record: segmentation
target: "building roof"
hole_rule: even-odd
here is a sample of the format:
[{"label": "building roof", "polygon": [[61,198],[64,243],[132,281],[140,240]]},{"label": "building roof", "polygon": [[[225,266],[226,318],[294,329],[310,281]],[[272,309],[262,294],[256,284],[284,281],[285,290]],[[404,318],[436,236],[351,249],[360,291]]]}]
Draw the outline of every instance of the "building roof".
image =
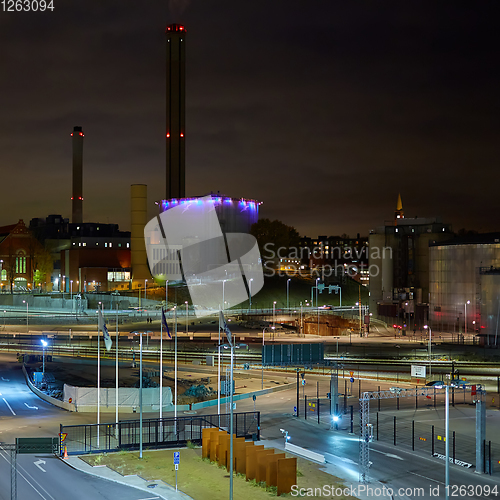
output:
[{"label": "building roof", "polygon": [[430,246],[449,246],[453,245],[482,244],[491,244],[500,243],[500,232],[493,232],[489,233],[469,233],[462,235],[458,235],[451,239],[437,242],[430,243]]}]

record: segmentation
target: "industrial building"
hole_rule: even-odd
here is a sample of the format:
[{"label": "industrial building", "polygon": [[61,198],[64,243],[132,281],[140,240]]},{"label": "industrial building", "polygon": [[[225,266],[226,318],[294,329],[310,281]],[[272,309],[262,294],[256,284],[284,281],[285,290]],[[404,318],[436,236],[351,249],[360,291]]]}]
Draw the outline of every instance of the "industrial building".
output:
[{"label": "industrial building", "polygon": [[500,233],[486,233],[461,235],[447,240],[430,243],[429,260],[430,308],[430,321],[434,328],[462,333],[474,331],[483,335],[489,335],[491,340],[498,330],[498,310],[500,302],[500,281],[499,277],[500,259]]},{"label": "industrial building", "polygon": [[398,200],[393,220],[371,231],[369,236],[370,304],[370,311],[375,315],[390,322],[407,323],[412,330],[422,328],[428,317],[429,291],[429,244],[449,239],[453,236],[451,225],[444,223],[437,217],[423,217],[405,218],[400,195]]}]

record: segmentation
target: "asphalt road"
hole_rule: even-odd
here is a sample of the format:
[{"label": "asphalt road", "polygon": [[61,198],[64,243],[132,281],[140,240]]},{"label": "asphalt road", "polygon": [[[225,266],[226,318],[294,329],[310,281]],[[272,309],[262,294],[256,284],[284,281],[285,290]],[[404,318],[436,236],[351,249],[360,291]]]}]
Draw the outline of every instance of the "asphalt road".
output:
[{"label": "asphalt road", "polygon": [[[267,440],[273,441],[282,440],[281,428],[288,430],[294,444],[325,454],[328,462],[334,463],[341,468],[345,480],[358,481],[359,441],[357,436],[330,429],[329,424],[298,419],[292,415],[296,400],[296,390],[292,389],[258,397],[256,403],[256,409],[261,411],[262,436]],[[1,355],[0,363],[0,441],[13,443],[15,437],[44,436],[56,436],[59,431],[59,424],[93,423],[96,415],[70,413],[39,400],[26,386],[20,365],[12,361],[14,356]],[[107,481],[92,478],[72,469],[56,458],[27,455],[19,456],[18,498],[90,498],[146,498],[143,492],[126,487],[124,492],[118,494],[116,485]],[[440,493],[433,498],[444,498],[444,462],[419,451],[414,452],[402,447],[395,447],[384,442],[371,443],[371,462],[370,476],[397,491],[401,488],[425,488],[425,498],[430,498],[428,487],[440,486]],[[498,476],[491,477],[476,474],[469,469],[450,465],[451,484],[482,485],[498,486]],[[403,425],[408,426],[411,418],[438,420],[442,419],[442,409],[431,410],[421,409],[416,412],[409,408],[402,409],[399,414]],[[0,498],[8,498],[10,493],[10,469],[6,454],[1,451],[0,466]],[[321,391],[325,393],[329,382],[321,377],[309,376],[307,392],[315,394],[316,380],[321,380]],[[253,400],[242,400],[237,403],[237,411],[252,411],[254,406]],[[463,422],[470,421],[470,410],[467,415],[460,409],[451,417]],[[364,390],[376,390],[378,382],[363,382]],[[497,410],[492,420],[487,419],[488,425],[498,429]],[[394,498],[422,498],[422,495],[396,494]],[[214,413],[216,409],[211,407],[197,413]],[[40,460],[45,460],[45,464],[39,463],[46,473],[34,464]],[[290,374],[276,375],[276,379]],[[352,400],[356,400],[356,386]],[[467,498],[486,498],[473,496]],[[470,427],[464,423],[464,429]]]},{"label": "asphalt road", "polygon": [[[27,499],[34,500],[87,500],[91,499],[106,500],[146,500],[160,499],[155,494],[147,495],[143,491],[89,475],[71,468],[53,455],[27,455],[18,455],[17,462],[18,475],[17,484],[17,498],[21,500]],[[10,453],[0,449],[0,500],[10,500]]]}]

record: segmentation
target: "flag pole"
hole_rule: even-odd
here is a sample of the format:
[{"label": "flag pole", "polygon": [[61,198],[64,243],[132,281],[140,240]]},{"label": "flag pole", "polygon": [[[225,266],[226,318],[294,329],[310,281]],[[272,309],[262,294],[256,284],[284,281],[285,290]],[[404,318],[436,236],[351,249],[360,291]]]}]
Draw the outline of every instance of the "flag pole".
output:
[{"label": "flag pole", "polygon": [[161,426],[162,412],[163,402],[162,393],[162,389],[163,367],[163,362],[162,364],[163,357],[162,342],[163,338],[162,333],[163,335],[163,308],[162,311],[162,316],[160,322],[161,327],[160,330],[160,383],[159,406],[159,410],[160,426]]},{"label": "flag pole", "polygon": [[218,406],[219,424],[220,427],[220,403],[221,383],[221,372],[220,361],[221,353],[220,349],[221,341],[221,312],[220,303],[219,305],[219,319],[218,340]]},{"label": "flag pole", "polygon": [[175,321],[175,341],[174,370],[174,378],[175,382],[174,395],[175,393],[174,410],[175,432],[177,439],[177,310],[175,305],[174,309]]},{"label": "flag pole", "polygon": [[119,400],[118,395],[119,387],[118,383],[119,377],[118,354],[118,343],[119,339],[118,318],[118,300],[116,306],[116,361],[115,374],[116,378],[115,397],[115,403],[116,409],[115,413],[116,419],[115,436],[118,437],[118,402]]},{"label": "flag pole", "polygon": [[100,420],[100,333],[102,312],[102,306],[99,301],[98,308],[98,329],[97,340],[98,348],[97,371],[97,448],[99,448],[99,432],[100,426],[99,428]]}]

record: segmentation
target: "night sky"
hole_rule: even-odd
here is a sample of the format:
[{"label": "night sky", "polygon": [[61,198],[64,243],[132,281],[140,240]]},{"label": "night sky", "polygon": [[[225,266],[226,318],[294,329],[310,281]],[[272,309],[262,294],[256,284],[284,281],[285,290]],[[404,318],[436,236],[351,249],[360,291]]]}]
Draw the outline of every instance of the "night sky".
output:
[{"label": "night sky", "polygon": [[499,230],[499,93],[500,87],[498,1],[424,1],[290,0],[240,1],[193,0],[189,2],[150,0],[54,0],[54,12],[0,12],[0,226],[56,213],[71,217],[71,137],[73,126],[81,124],[85,133],[84,160],[84,217],[85,221],[119,223],[122,229],[130,229],[130,183],[147,183],[152,217],[155,213],[154,201],[165,197],[165,25],[182,22],[187,28],[187,111],[186,120],[187,196],[216,192],[264,201],[260,216],[280,219],[307,236],[365,233],[393,217],[397,196],[400,191],[406,216],[440,216],[456,230],[464,227],[481,231]]}]

